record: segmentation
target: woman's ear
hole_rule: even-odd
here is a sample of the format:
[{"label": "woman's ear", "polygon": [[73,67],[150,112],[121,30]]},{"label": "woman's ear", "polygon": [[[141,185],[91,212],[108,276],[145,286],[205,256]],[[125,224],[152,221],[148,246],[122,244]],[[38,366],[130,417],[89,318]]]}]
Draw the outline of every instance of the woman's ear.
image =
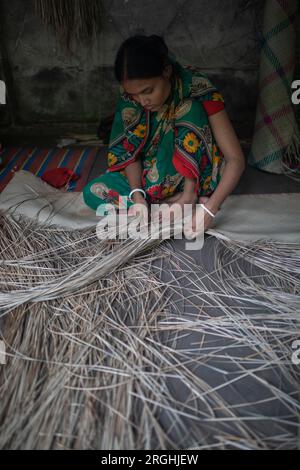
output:
[{"label": "woman's ear", "polygon": [[173,66],[170,64],[169,64],[165,66],[163,73],[164,78],[169,79],[171,78],[173,70]]}]

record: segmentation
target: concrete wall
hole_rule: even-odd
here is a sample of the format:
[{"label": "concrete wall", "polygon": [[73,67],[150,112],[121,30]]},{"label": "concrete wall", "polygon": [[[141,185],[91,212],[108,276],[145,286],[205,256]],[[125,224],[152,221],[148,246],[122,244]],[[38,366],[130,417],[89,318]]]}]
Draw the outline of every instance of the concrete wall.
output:
[{"label": "concrete wall", "polygon": [[[42,127],[45,133],[50,130],[78,124],[83,130],[94,127],[99,120],[112,112],[116,101],[118,86],[114,79],[112,66],[116,52],[121,42],[131,34],[138,33],[163,35],[168,45],[179,61],[200,66],[210,77],[224,95],[230,116],[242,129],[241,133],[251,135],[256,105],[259,58],[259,40],[264,0],[142,0],[101,0],[103,7],[102,30],[91,46],[73,45],[73,53],[69,55],[64,52],[52,31],[47,31],[35,13],[32,0],[1,0],[1,50],[7,76],[11,109],[1,110],[0,121],[2,128],[12,122],[21,129]],[[0,78],[4,71],[0,64]]]}]

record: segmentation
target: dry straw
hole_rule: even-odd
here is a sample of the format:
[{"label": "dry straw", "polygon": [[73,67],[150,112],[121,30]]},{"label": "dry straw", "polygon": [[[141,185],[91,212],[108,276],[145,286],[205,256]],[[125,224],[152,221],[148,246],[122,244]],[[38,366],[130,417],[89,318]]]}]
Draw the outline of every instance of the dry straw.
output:
[{"label": "dry straw", "polygon": [[299,367],[292,363],[292,342],[300,336],[299,299],[300,246],[258,242],[248,245],[207,238],[197,261],[179,249],[174,240],[98,240],[94,229],[64,231],[57,227],[42,226],[22,217],[15,219],[1,214],[1,284],[0,309],[2,320],[2,339],[6,342],[7,364],[0,369],[1,402],[0,407],[0,448],[5,449],[257,449],[295,449],[299,447]]},{"label": "dry straw", "polygon": [[62,44],[66,50],[70,50],[72,39],[75,39],[80,42],[86,42],[91,40],[96,35],[100,28],[102,16],[101,0],[34,0],[35,10],[40,16],[47,27],[52,27],[60,39]]}]

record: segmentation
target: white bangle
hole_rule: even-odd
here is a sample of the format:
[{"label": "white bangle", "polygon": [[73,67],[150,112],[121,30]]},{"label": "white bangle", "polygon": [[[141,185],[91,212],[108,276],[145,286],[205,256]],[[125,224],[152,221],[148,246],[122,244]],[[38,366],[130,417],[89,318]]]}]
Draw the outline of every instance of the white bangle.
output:
[{"label": "white bangle", "polygon": [[200,204],[200,205],[211,217],[215,218],[215,216],[204,204]]},{"label": "white bangle", "polygon": [[132,202],[133,202],[132,199],[132,195],[136,192],[141,192],[146,200],[146,194],[144,190],[140,188],[135,188],[137,189],[134,189],[130,192],[129,197],[129,201]]}]

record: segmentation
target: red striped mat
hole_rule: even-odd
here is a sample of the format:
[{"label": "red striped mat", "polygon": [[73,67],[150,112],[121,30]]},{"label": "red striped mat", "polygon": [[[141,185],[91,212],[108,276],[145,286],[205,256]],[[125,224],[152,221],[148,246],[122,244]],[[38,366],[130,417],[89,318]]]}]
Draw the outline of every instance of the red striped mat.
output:
[{"label": "red striped mat", "polygon": [[0,167],[0,193],[12,178],[14,169],[19,170],[25,170],[29,171],[40,178],[46,171],[53,169],[65,167],[71,169],[80,176],[79,180],[69,183],[66,189],[62,189],[62,191],[82,191],[83,187],[87,184],[89,175],[99,151],[98,147],[58,148],[43,148],[7,146],[0,152],[0,156],[4,166]]}]

